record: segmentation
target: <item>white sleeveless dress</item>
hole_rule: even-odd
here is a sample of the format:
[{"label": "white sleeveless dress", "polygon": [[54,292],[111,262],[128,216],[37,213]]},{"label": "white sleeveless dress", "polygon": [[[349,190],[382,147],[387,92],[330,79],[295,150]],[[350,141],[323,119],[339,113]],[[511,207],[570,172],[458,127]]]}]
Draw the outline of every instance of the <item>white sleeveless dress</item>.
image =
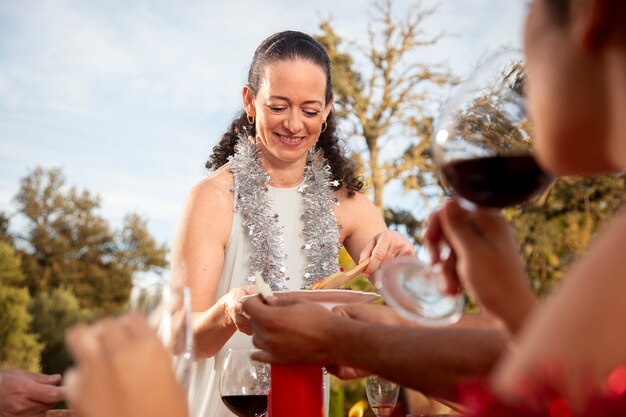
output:
[{"label": "white sleeveless dress", "polygon": [[[224,356],[228,349],[239,348],[253,348],[252,337],[237,331],[215,356],[194,363],[190,388],[190,407],[191,417],[230,417],[235,415],[224,406],[219,393],[219,380]],[[304,244],[300,217],[302,213],[302,198],[296,187],[292,188],[280,188],[268,187],[272,210],[279,215],[278,220],[284,235],[286,259],[286,276],[291,278],[285,282],[289,290],[302,289],[306,265],[306,253],[302,248]],[[242,222],[242,215],[235,209],[230,236],[225,250],[224,263],[216,298],[220,298],[232,288],[248,285],[246,279],[249,275],[249,260],[252,249]],[[325,377],[325,401],[328,406],[329,380]]]}]

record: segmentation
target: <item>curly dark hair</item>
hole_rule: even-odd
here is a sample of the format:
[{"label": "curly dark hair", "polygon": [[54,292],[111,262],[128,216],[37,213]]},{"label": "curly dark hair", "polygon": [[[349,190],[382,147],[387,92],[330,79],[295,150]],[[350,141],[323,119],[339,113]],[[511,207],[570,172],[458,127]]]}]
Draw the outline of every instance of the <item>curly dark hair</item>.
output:
[{"label": "curly dark hair", "polygon": [[[317,65],[323,69],[326,75],[326,85],[325,98],[327,103],[333,98],[330,62],[328,55],[322,45],[311,36],[297,31],[284,31],[272,35],[266,39],[259,45],[254,54],[248,75],[248,84],[253,94],[257,93],[260,87],[264,67],[275,62],[287,60],[304,59]],[[333,178],[339,180],[340,184],[336,189],[343,188],[350,197],[356,192],[361,191],[364,185],[362,180],[357,176],[355,163],[346,157],[337,136],[334,113],[332,109],[326,120],[327,127],[320,135],[315,147],[322,150],[323,154],[331,168]],[[247,131],[252,136],[256,135],[256,126],[248,124],[246,111],[238,114],[224,134],[205,165],[209,170],[215,170],[228,162],[228,157],[234,154],[234,148],[242,131]]]}]

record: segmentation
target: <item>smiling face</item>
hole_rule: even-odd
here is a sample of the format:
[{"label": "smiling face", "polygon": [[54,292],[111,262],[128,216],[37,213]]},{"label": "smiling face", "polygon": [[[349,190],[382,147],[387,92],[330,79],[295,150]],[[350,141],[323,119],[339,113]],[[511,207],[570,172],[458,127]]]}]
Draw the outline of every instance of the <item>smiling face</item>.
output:
[{"label": "smiling face", "polygon": [[327,104],[325,100],[326,84],[326,76],[322,68],[315,64],[301,59],[279,61],[266,65],[263,71],[259,90],[255,96],[248,85],[243,88],[244,107],[249,116],[255,116],[256,134],[265,165],[277,167],[284,167],[295,163],[304,167],[308,151],[314,147],[320,135],[323,123],[326,119],[332,107],[332,100]]}]

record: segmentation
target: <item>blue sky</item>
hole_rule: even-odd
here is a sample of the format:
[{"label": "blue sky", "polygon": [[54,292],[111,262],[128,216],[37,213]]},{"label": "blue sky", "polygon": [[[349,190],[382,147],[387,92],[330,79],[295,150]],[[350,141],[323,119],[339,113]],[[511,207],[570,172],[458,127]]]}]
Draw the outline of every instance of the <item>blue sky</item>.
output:
[{"label": "blue sky", "polygon": [[[312,2],[233,0],[225,1],[167,0],[0,0],[0,211],[11,211],[19,180],[36,166],[63,168],[69,183],[102,196],[102,213],[117,229],[125,213],[137,212],[149,219],[149,229],[160,242],[169,242],[189,187],[207,174],[202,165],[221,134],[240,107],[240,92],[254,48],[269,34],[290,28],[316,34],[320,19],[331,16],[339,35],[355,41],[365,38],[370,2],[363,0],[319,0]],[[425,53],[423,59],[446,64],[463,76],[482,55],[501,45],[520,46],[525,0],[441,0],[439,12],[427,22],[429,31],[445,30],[453,35]],[[409,1],[396,0],[396,9],[403,10]]]}]

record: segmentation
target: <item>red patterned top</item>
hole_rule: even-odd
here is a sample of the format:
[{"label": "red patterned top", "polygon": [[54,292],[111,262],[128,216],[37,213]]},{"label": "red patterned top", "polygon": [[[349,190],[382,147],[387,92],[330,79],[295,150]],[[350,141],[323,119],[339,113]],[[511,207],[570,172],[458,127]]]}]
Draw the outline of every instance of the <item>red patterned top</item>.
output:
[{"label": "red patterned top", "polygon": [[519,416],[530,417],[626,417],[626,366],[620,366],[611,373],[602,385],[601,390],[590,396],[582,413],[574,412],[569,402],[557,393],[555,389],[545,388],[540,390],[534,389],[527,389],[528,395],[522,396],[523,400],[515,406],[503,403],[494,396],[492,391],[483,384],[477,383],[467,384],[460,389],[460,401],[471,410],[468,417],[515,417]]}]

